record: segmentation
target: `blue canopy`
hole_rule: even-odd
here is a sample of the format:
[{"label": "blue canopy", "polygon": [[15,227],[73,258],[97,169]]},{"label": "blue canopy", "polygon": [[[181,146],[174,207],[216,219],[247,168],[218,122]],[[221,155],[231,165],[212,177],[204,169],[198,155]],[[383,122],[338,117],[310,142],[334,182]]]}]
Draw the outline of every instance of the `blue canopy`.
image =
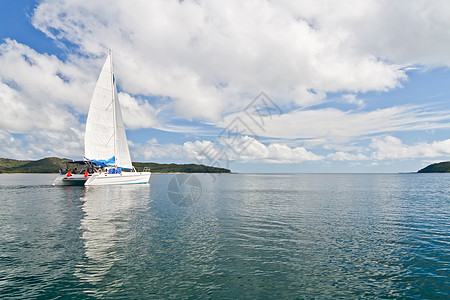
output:
[{"label": "blue canopy", "polygon": [[115,164],[115,158],[114,156],[107,160],[97,160],[85,159],[93,163],[98,167],[114,166]]},{"label": "blue canopy", "polygon": [[[97,167],[114,167],[115,165],[115,158],[114,156],[107,160],[93,160],[86,158],[85,159],[90,162],[94,163]],[[130,168],[119,168],[121,167],[117,168],[120,170],[119,172],[120,174],[122,169],[125,170],[133,170]]]}]

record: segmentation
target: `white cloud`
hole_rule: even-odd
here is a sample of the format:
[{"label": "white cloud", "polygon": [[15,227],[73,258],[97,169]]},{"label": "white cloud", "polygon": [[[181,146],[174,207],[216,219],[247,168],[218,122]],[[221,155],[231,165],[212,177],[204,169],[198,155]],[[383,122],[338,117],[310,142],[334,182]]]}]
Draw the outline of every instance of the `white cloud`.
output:
[{"label": "white cloud", "polygon": [[157,119],[155,109],[146,101],[136,98],[132,97],[130,94],[122,92],[123,93],[119,93],[120,105],[124,123],[127,129],[134,129],[155,127],[157,124]]},{"label": "white cloud", "polygon": [[342,98],[344,101],[345,102],[350,104],[354,104],[358,106],[360,108],[364,107],[365,105],[364,101],[362,99],[358,99],[355,94],[345,94],[347,95],[343,95]]},{"label": "white cloud", "polygon": [[87,71],[91,70],[90,61],[75,59],[73,62],[70,57],[64,63],[55,56],[39,53],[25,45],[19,43],[13,40],[7,39],[4,43],[0,44],[0,81],[17,91],[32,104],[39,105],[45,105],[49,103],[57,105],[69,105],[78,111],[84,112],[88,107],[92,91],[96,80],[92,73]]},{"label": "white cloud", "polygon": [[[271,143],[267,146],[253,138],[246,136],[242,136],[229,143],[223,143],[208,141],[202,141],[186,142],[182,145],[169,144],[161,145],[150,142],[145,145],[135,145],[135,155],[144,159],[149,159],[170,158],[174,159],[190,160],[196,163],[227,165],[233,161],[248,162],[287,163],[300,163],[306,161],[316,161],[321,160],[325,157],[312,153],[303,147],[290,147],[284,144],[275,143]],[[231,148],[230,145],[235,145],[235,148]]]},{"label": "white cloud", "polygon": [[0,105],[2,108],[0,111],[0,129],[6,129],[12,132],[23,132],[36,128],[55,130],[63,130],[69,124],[78,124],[77,120],[61,106],[59,107],[51,103],[47,103],[43,104],[33,103],[32,99],[24,98],[23,94],[0,82]]},{"label": "white cloud", "polygon": [[157,143],[156,139],[152,139],[145,144],[133,144],[132,159],[137,159],[152,160],[164,158],[178,159],[183,160],[196,160],[196,162],[200,162],[206,159],[205,155],[202,155],[202,151],[209,146],[213,147],[216,151],[220,151],[215,144],[210,141],[202,141],[186,142],[182,145],[174,144],[161,144]]},{"label": "white cloud", "polygon": [[239,159],[245,162],[259,161],[273,163],[300,163],[306,161],[315,161],[322,160],[324,156],[317,155],[307,150],[303,147],[290,147],[284,144],[275,143],[271,143],[267,146],[253,138],[245,136],[241,138],[249,145],[239,154]]},{"label": "white cloud", "polygon": [[355,54],[355,59],[362,53],[371,53],[376,57],[381,59],[395,62],[402,65],[412,65],[416,64],[434,66],[450,65],[450,56],[448,50],[450,46],[450,38],[447,31],[450,26],[450,17],[449,2],[445,0],[411,0],[381,1],[373,0],[361,1],[355,0],[351,1],[315,1],[311,0],[301,1],[293,1],[285,0],[282,5],[288,7],[292,15],[309,21],[313,27],[325,33],[338,36],[342,39],[342,46],[350,48]]},{"label": "white cloud", "polygon": [[[89,101],[85,86],[93,85],[86,81],[91,77],[85,75],[82,71],[69,62],[64,63],[54,56],[40,54],[28,47],[11,40],[6,40],[0,47],[0,104],[2,108],[0,112],[0,128],[14,132],[25,132],[34,128],[64,131],[69,126],[79,126],[75,113],[87,110]],[[69,106],[74,113],[68,111]]]},{"label": "white cloud", "polygon": [[426,142],[422,142],[410,145],[406,145],[398,138],[389,135],[372,138],[368,147],[358,149],[361,151],[365,151],[365,154],[359,152],[355,153],[338,151],[338,152],[328,154],[327,159],[342,161],[351,161],[372,160],[372,164],[376,165],[380,163],[376,161],[408,160],[409,159],[443,157],[450,156],[450,139],[440,141]]},{"label": "white cloud", "polygon": [[79,159],[83,156],[84,148],[82,141],[82,137],[84,133],[79,128],[69,127],[65,131],[43,130],[36,129],[17,137],[0,128],[0,157],[20,159],[40,159],[44,157],[61,157]]},{"label": "white cloud", "polygon": [[355,154],[346,152],[338,151],[339,152],[332,153],[326,156],[330,159],[332,160],[343,161],[353,161],[366,160],[370,158],[361,153],[357,153]]},{"label": "white cloud", "polygon": [[[326,92],[351,91],[385,91],[399,86],[402,80],[406,79],[405,71],[400,69],[407,63],[420,63],[428,59],[419,52],[408,51],[398,43],[394,43],[410,55],[417,55],[406,61],[402,58],[400,64],[394,58],[398,58],[385,40],[393,41],[407,30],[383,30],[373,24],[391,25],[397,28],[406,21],[393,18],[397,15],[402,17],[420,33],[429,44],[435,43],[446,44],[450,39],[446,34],[430,37],[419,27],[425,24],[416,18],[417,14],[408,15],[403,12],[404,5],[412,13],[414,4],[397,5],[376,1],[348,1],[344,2],[322,1],[285,1],[281,2],[259,1],[246,2],[238,1],[132,1],[122,2],[74,0],[46,0],[39,5],[33,17],[33,25],[55,39],[66,39],[80,46],[81,51],[88,54],[102,55],[108,46],[115,50],[116,71],[121,74],[119,80],[126,91],[132,94],[161,95],[174,99],[174,108],[180,117],[208,120],[218,120],[224,111],[245,106],[246,94],[254,95],[262,89],[282,103],[292,102],[298,105],[310,105],[322,101]],[[444,28],[448,21],[441,17],[434,19],[445,12],[445,4],[440,2],[441,9],[428,10],[427,24]],[[414,40],[409,35],[410,41],[403,40],[405,45],[421,45],[422,40]],[[450,56],[440,58],[444,65]],[[429,58],[433,57],[434,52],[430,49]]]},{"label": "white cloud", "polygon": [[298,163],[309,161],[320,161],[324,162],[337,161],[347,161],[357,165],[362,161],[368,161],[373,166],[379,165],[381,161],[402,160],[420,158],[428,158],[450,156],[450,140],[436,141],[429,143],[419,143],[412,145],[405,145],[400,139],[390,136],[382,136],[373,138],[367,147],[360,147],[355,151],[339,151],[330,153],[326,155],[318,155],[302,146],[289,146],[285,144],[273,142],[265,144],[251,137],[245,136],[241,136],[228,140],[214,141],[189,141],[181,145],[173,144],[158,144],[156,140],[150,140],[146,145],[133,145],[133,155],[136,159],[155,160],[165,158],[219,166],[232,167],[232,162],[249,163],[273,163],[277,164]]},{"label": "white cloud", "polygon": [[370,145],[374,150],[372,157],[379,160],[394,159],[407,159],[418,158],[433,157],[450,156],[450,139],[439,141],[435,141],[431,143],[419,143],[412,145],[404,145],[401,140],[392,136],[386,136],[384,137],[374,138]]},{"label": "white cloud", "polygon": [[250,117],[244,113],[231,114],[218,124],[228,130],[234,130],[229,125],[237,126],[244,134],[285,139],[314,139],[316,145],[321,142],[325,145],[347,143],[351,140],[358,139],[365,136],[396,131],[426,130],[450,127],[449,118],[450,112],[442,110],[427,110],[424,106],[408,105],[368,111],[344,111],[333,108],[297,110],[279,115],[262,117],[257,115]]},{"label": "white cloud", "polygon": [[11,158],[24,159],[28,159],[33,156],[31,152],[28,148],[25,148],[23,142],[19,139],[14,138],[12,135],[5,131],[0,129],[0,158]]}]

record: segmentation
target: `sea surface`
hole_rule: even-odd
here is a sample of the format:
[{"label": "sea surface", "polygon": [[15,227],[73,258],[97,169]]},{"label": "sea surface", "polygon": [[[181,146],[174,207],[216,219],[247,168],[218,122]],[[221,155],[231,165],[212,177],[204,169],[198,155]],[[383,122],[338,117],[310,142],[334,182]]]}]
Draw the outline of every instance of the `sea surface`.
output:
[{"label": "sea surface", "polygon": [[50,185],[56,175],[16,175],[0,175],[0,298],[43,299],[290,299],[318,298],[450,299],[450,174],[238,174],[194,175],[152,174],[150,184],[95,187],[54,187]]}]

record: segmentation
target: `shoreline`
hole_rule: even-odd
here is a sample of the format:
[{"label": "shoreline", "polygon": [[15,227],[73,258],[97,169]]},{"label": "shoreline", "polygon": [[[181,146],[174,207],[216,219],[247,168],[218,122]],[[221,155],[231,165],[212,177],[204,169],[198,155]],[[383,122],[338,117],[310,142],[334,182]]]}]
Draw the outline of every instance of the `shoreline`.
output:
[{"label": "shoreline", "polygon": [[[149,171],[153,174],[238,174],[240,173],[235,173],[219,172],[215,173],[211,172],[172,172],[153,172]],[[59,173],[21,173],[17,172],[19,173],[0,173],[0,175],[5,175],[24,174],[29,174],[44,175],[46,174],[51,175],[49,174],[58,175],[62,175]]]}]

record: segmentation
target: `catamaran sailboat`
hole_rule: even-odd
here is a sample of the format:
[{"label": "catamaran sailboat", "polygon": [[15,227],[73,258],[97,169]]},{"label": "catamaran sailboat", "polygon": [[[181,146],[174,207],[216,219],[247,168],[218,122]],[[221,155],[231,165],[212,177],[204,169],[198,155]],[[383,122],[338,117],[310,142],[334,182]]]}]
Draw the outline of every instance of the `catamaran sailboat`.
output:
[{"label": "catamaran sailboat", "polygon": [[[149,172],[137,172],[132,165],[118,97],[117,90],[112,61],[112,53],[110,50],[102,69],[97,82],[91,102],[86,124],[85,141],[85,155],[84,162],[92,167],[94,173],[85,174],[76,181],[85,180],[84,185],[88,186],[99,185],[131,184],[148,183],[151,173]],[[70,185],[70,177],[66,174],[59,177],[55,180],[54,185]]]}]

